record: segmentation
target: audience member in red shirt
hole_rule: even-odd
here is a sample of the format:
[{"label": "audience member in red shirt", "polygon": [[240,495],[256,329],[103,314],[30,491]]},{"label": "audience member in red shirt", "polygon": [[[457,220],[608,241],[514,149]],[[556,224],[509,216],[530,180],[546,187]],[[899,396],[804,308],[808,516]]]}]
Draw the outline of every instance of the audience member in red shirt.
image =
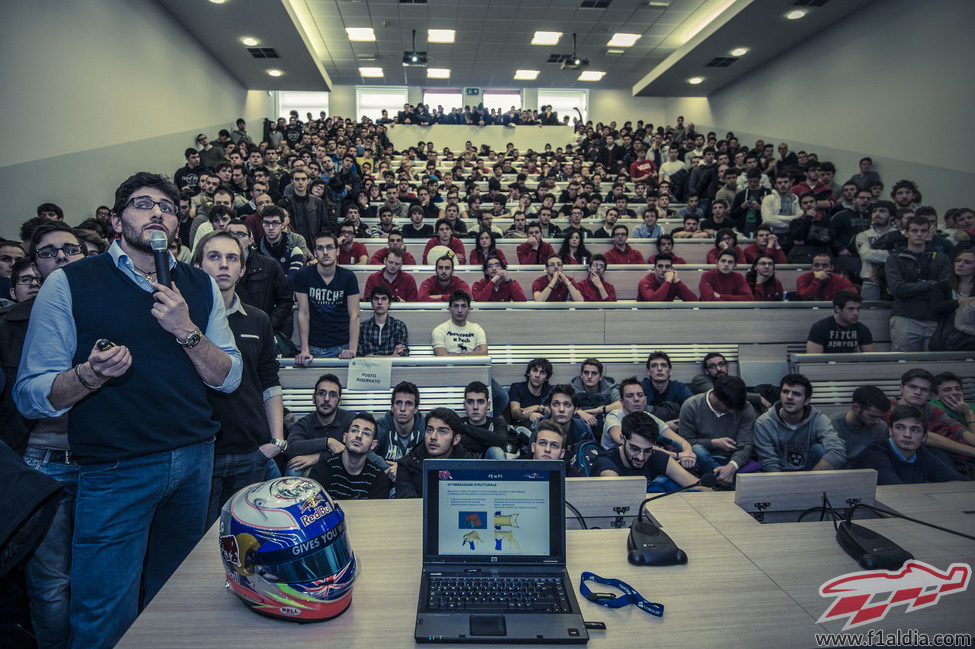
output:
[{"label": "audience member in red shirt", "polygon": [[503,262],[508,263],[503,251],[497,250],[497,233],[487,229],[483,229],[478,232],[474,249],[471,252],[468,261],[469,265],[483,265],[485,259],[493,254],[498,256]]},{"label": "audience member in red shirt", "polygon": [[646,159],[646,151],[641,148],[637,153],[637,159],[629,166],[630,177],[633,182],[650,182],[652,178],[656,173],[656,166],[654,162]]},{"label": "audience member in red shirt", "polygon": [[763,254],[769,254],[776,264],[786,264],[787,260],[784,252],[780,246],[777,237],[773,234],[770,226],[766,224],[762,224],[758,226],[755,235],[755,241],[744,248],[745,259],[746,263],[754,263],[757,258]]},{"label": "audience member in red shirt", "polygon": [[577,286],[585,301],[590,302],[616,302],[617,298],[614,286],[604,279],[607,263],[604,255],[597,253],[592,256],[589,266],[589,276],[585,280],[578,282]]},{"label": "audience member in red shirt", "polygon": [[399,250],[391,250],[386,256],[384,263],[384,269],[371,274],[367,279],[363,295],[366,300],[370,300],[373,288],[381,285],[386,286],[393,293],[393,301],[400,302],[409,302],[416,301],[418,293],[416,283],[412,276],[402,270],[403,256]]},{"label": "audience member in red shirt", "polygon": [[557,254],[562,260],[565,265],[587,265],[592,257],[592,255],[586,247],[580,232],[573,230],[566,235],[560,248]]},{"label": "audience member in red shirt", "polygon": [[653,271],[638,282],[638,301],[673,301],[676,297],[688,302],[699,300],[693,291],[680,280],[677,271],[673,269],[673,256],[662,252],[656,255]]},{"label": "audience member in red shirt", "polygon": [[643,264],[644,260],[641,253],[627,243],[629,233],[629,229],[626,225],[618,223],[613,228],[612,234],[614,242],[614,246],[605,253],[607,264],[613,265],[630,264]]},{"label": "audience member in red shirt", "polygon": [[718,255],[715,269],[704,272],[701,277],[699,289],[701,301],[753,301],[754,297],[743,275],[735,271],[736,255],[733,250],[723,250]]},{"label": "audience member in red shirt", "polygon": [[523,302],[527,301],[523,290],[518,282],[507,275],[507,264],[503,263],[498,257],[491,255],[485,262],[483,266],[484,277],[473,284],[473,296],[476,301],[507,302]]},{"label": "audience member in red shirt", "polygon": [[519,245],[516,249],[519,264],[528,265],[540,265],[544,264],[546,259],[555,254],[555,250],[551,245],[543,240],[541,227],[537,221],[533,221],[527,225],[527,240]]},{"label": "audience member in red shirt", "polygon": [[803,300],[812,300],[831,301],[833,297],[838,291],[846,289],[857,291],[856,287],[850,280],[843,276],[832,272],[833,267],[831,257],[825,254],[818,254],[813,258],[812,271],[800,275],[797,279],[797,290]]},{"label": "audience member in red shirt", "polygon": [[415,265],[416,261],[412,254],[406,251],[404,239],[400,230],[397,229],[390,232],[387,239],[388,245],[376,251],[369,260],[370,265],[379,265],[383,264],[388,251],[394,249],[398,250],[402,253],[404,265]]},{"label": "audience member in red shirt", "polygon": [[364,244],[355,241],[356,227],[355,223],[351,220],[347,220],[342,223],[340,230],[340,242],[338,254],[338,264],[343,265],[365,265],[368,260],[368,253]]},{"label": "audience member in red shirt", "polygon": [[556,255],[549,258],[546,263],[546,274],[536,279],[532,284],[533,298],[536,302],[564,302],[568,301],[583,302],[584,298],[573,280],[564,274],[563,269],[564,263],[560,257]]},{"label": "audience member in red shirt", "polygon": [[466,265],[466,255],[464,246],[460,239],[453,235],[453,229],[447,219],[440,218],[436,222],[435,230],[437,234],[429,240],[425,247],[422,259],[422,264],[428,264],[428,254],[433,247],[437,246],[443,246],[447,247],[455,253],[458,265]]},{"label": "audience member in red shirt", "polygon": [[447,301],[452,293],[457,290],[462,290],[470,295],[471,291],[469,284],[454,275],[454,258],[449,255],[445,255],[436,260],[436,274],[422,281],[418,293],[418,300],[423,301]]},{"label": "audience member in red shirt", "polygon": [[729,228],[722,228],[715,233],[715,247],[708,252],[706,258],[706,263],[713,264],[717,262],[718,253],[724,250],[731,250],[735,252],[736,256],[736,263],[746,264],[744,252],[737,244],[737,236],[733,229]]},{"label": "audience member in red shirt", "polygon": [[[656,254],[666,253],[672,256],[672,265],[687,264],[686,260],[675,253],[674,250],[675,243],[674,238],[671,234],[664,234],[656,239]],[[649,255],[647,262],[652,265],[655,264],[656,255]]]},{"label": "audience member in red shirt", "polygon": [[775,276],[775,262],[770,253],[761,254],[752,264],[751,268],[746,274],[746,280],[756,301],[780,301],[784,299],[784,292],[781,283]]}]

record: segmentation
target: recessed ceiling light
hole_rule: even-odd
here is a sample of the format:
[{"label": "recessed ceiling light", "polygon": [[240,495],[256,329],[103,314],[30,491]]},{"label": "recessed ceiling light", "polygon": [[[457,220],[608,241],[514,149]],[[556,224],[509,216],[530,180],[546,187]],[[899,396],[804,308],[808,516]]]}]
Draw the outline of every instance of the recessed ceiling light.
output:
[{"label": "recessed ceiling light", "polygon": [[216,4],[223,4],[227,1],[225,0],[210,0],[211,3]]},{"label": "recessed ceiling light", "polygon": [[515,80],[535,80],[539,74],[539,70],[516,70],[514,77]]},{"label": "recessed ceiling light", "polygon": [[741,47],[731,50],[730,55],[737,57],[743,56],[749,52],[748,48]]},{"label": "recessed ceiling light", "polygon": [[807,10],[797,9],[792,11],[791,11],[785,15],[786,19],[795,20],[803,18],[807,14]]},{"label": "recessed ceiling light", "polygon": [[619,55],[624,54],[625,50],[621,49],[617,49],[611,48],[612,49],[607,49],[607,54],[612,55]]},{"label": "recessed ceiling light", "polygon": [[258,40],[252,37],[245,37],[240,40],[245,46],[252,47],[256,46],[260,43]]},{"label": "recessed ceiling light", "polygon": [[446,79],[450,78],[450,69],[438,68],[427,68],[427,77],[430,78],[442,79]]},{"label": "recessed ceiling light", "polygon": [[607,44],[608,47],[631,47],[636,41],[640,39],[641,35],[628,33],[615,33],[611,39]]},{"label": "recessed ceiling light", "polygon": [[596,71],[588,70],[584,71],[579,75],[578,80],[583,81],[600,81],[606,73],[602,71]]},{"label": "recessed ceiling light", "polygon": [[701,84],[704,80],[704,78],[702,77],[693,77],[688,79],[688,83],[692,84],[693,85],[697,85]]},{"label": "recessed ceiling light", "polygon": [[359,70],[362,77],[384,77],[383,69],[380,67],[359,67]]},{"label": "recessed ceiling light", "polygon": [[435,43],[451,43],[455,42],[455,30],[451,29],[428,29],[428,42]]},{"label": "recessed ceiling light", "polygon": [[268,75],[274,77],[278,77],[282,76],[283,72],[281,70],[275,69],[269,69],[266,71]]},{"label": "recessed ceiling light", "polygon": [[558,43],[562,35],[562,32],[558,32],[536,31],[531,42],[532,45],[554,45]]},{"label": "recessed ceiling light", "polygon": [[376,39],[373,28],[369,27],[347,27],[346,30],[348,37],[350,41],[375,41]]}]

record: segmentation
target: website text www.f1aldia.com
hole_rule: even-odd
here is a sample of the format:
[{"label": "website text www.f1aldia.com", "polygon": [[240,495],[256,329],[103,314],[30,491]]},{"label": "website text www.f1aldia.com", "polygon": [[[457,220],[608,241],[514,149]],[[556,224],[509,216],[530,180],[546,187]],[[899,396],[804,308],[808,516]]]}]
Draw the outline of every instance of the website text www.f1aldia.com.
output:
[{"label": "website text www.f1aldia.com", "polygon": [[975,636],[968,633],[923,633],[913,628],[888,631],[877,629],[860,632],[832,633],[821,633],[815,634],[815,646],[819,648],[850,647],[975,647]]}]

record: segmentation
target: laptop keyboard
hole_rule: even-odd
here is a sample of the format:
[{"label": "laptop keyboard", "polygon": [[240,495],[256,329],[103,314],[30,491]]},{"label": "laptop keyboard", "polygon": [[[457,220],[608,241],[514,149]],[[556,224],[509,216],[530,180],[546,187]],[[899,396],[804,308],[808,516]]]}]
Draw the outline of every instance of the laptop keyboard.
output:
[{"label": "laptop keyboard", "polygon": [[569,613],[570,609],[561,578],[526,577],[520,578],[477,577],[431,577],[427,605],[428,611],[469,611],[474,612],[491,611],[545,613]]}]

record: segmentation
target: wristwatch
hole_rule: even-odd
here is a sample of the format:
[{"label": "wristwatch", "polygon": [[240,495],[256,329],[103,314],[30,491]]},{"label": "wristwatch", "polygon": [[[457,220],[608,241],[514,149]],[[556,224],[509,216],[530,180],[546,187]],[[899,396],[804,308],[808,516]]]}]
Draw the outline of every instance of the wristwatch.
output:
[{"label": "wristwatch", "polygon": [[277,439],[272,437],[271,443],[280,448],[283,453],[287,450],[288,444],[286,440]]},{"label": "wristwatch", "polygon": [[196,346],[202,339],[202,333],[199,328],[197,328],[185,337],[187,338],[181,340],[177,337],[177,342],[183,347],[188,349]]}]

